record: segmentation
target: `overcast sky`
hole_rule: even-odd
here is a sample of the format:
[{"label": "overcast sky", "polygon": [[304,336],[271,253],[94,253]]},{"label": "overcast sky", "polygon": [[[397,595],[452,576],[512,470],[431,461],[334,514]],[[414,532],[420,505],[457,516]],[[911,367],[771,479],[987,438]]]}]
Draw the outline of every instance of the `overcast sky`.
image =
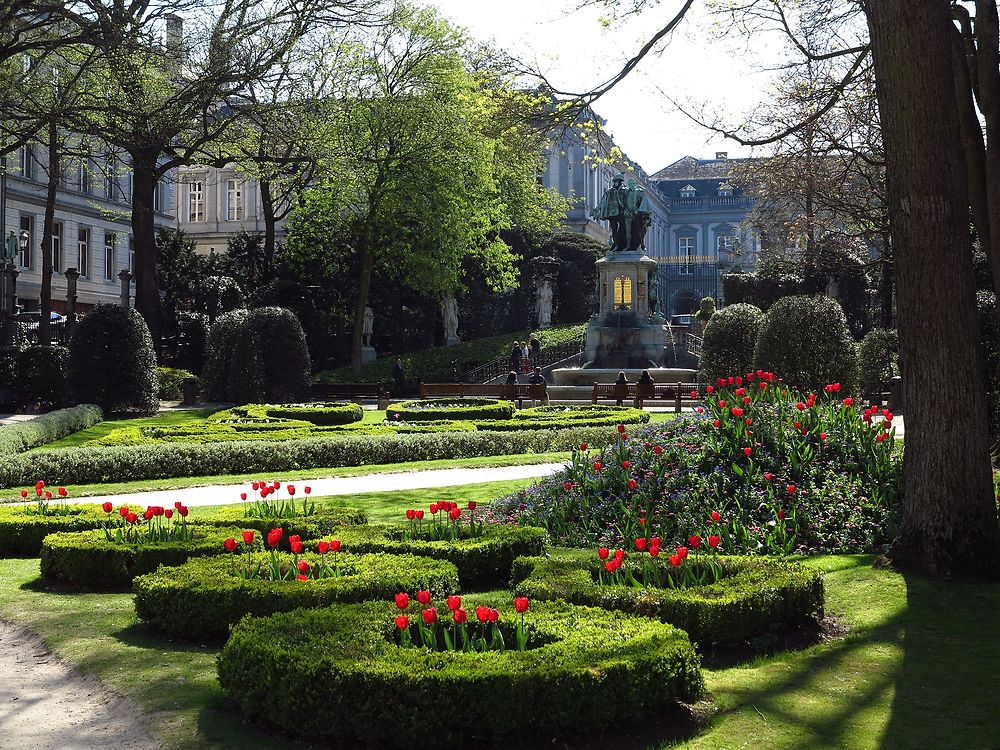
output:
[{"label": "overcast sky", "polygon": [[[684,155],[708,157],[725,150],[730,156],[747,155],[749,151],[695,124],[672,106],[662,92],[690,107],[706,106],[721,112],[734,124],[766,95],[769,74],[757,71],[781,54],[776,41],[757,37],[750,48],[746,39],[720,39],[711,18],[703,11],[691,14],[660,54],[645,61],[629,78],[595,104],[595,110],[609,121],[607,127],[620,147],[651,174]],[[425,0],[479,39],[489,40],[524,59],[537,60],[552,84],[564,90],[587,90],[608,78],[682,5],[681,0],[662,0],[657,7],[630,21],[604,27],[598,7],[575,11],[573,0]]]}]

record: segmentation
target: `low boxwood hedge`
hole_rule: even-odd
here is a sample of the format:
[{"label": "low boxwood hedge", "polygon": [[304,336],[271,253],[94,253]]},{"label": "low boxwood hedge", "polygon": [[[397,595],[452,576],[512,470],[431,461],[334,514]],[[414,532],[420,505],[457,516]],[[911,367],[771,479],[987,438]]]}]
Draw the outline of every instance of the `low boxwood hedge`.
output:
[{"label": "low boxwood hedge", "polygon": [[554,429],[570,427],[583,427],[616,426],[620,424],[645,424],[651,419],[649,413],[637,408],[598,405],[576,406],[557,406],[551,405],[518,410],[509,421],[481,420],[475,422],[476,429],[501,431],[520,430]]},{"label": "low boxwood hedge", "polygon": [[82,404],[77,406],[57,410],[26,421],[0,426],[0,456],[13,455],[43,445],[92,426],[102,421],[103,413],[99,407],[89,404]]},{"label": "low boxwood hedge", "polygon": [[558,556],[523,558],[514,561],[512,579],[518,590],[531,597],[546,600],[555,599],[658,618],[685,630],[695,642],[705,646],[742,644],[792,625],[817,621],[823,617],[824,591],[821,573],[801,566],[765,557],[717,557],[724,575],[716,584],[680,589],[653,589],[597,584],[596,579],[601,562],[593,550],[560,550]]},{"label": "low boxwood hedge", "polygon": [[477,589],[505,584],[509,579],[514,559],[521,556],[540,554],[545,547],[546,531],[539,528],[487,523],[480,537],[447,541],[431,541],[425,538],[413,537],[405,527],[388,525],[354,526],[336,532],[346,551],[358,553],[412,554],[446,560],[456,565],[463,588]]},{"label": "low boxwood hedge", "polygon": [[111,591],[124,591],[129,589],[135,576],[155,571],[161,565],[180,565],[190,558],[218,555],[225,552],[223,545],[226,538],[240,535],[241,528],[198,527],[194,541],[153,543],[138,545],[117,543],[107,540],[103,530],[50,534],[43,540],[40,558],[41,575],[48,583],[78,590]]},{"label": "low boxwood hedge", "polygon": [[299,535],[303,540],[316,539],[340,530],[344,527],[366,524],[368,519],[365,511],[357,508],[318,506],[314,515],[274,520],[251,517],[247,517],[245,507],[241,504],[226,506],[209,511],[193,508],[189,520],[198,524],[219,527],[234,527],[266,533],[279,526],[283,529],[285,542],[289,535]]},{"label": "low boxwood hedge", "polygon": [[[162,567],[157,572],[137,577],[133,583],[137,616],[173,637],[189,640],[222,639],[228,635],[229,627],[245,615],[265,616],[302,607],[313,608],[339,603],[391,599],[398,592],[430,591],[437,597],[458,591],[458,572],[454,565],[445,561],[409,555],[361,555],[339,554],[338,565],[342,577],[305,581],[246,580],[230,574],[232,562],[227,556],[193,559],[177,567]],[[283,563],[293,565],[292,555],[282,555]],[[312,563],[314,556],[305,556]]]},{"label": "low boxwood hedge", "polygon": [[[325,745],[357,739],[373,747],[428,748],[476,747],[483,743],[530,739],[542,746],[555,737],[592,733],[620,721],[646,721],[679,702],[696,700],[704,691],[697,653],[683,631],[656,621],[558,602],[532,602],[524,620],[534,633],[526,651],[429,653],[422,649],[396,646],[389,601],[281,613],[267,618],[246,618],[235,627],[217,662],[220,684],[248,717],[281,731]],[[463,597],[463,605],[470,613],[477,604],[497,607],[502,622],[515,623],[514,608],[493,596]]]},{"label": "low boxwood hedge", "polygon": [[515,411],[514,404],[506,400],[468,398],[450,399],[444,398],[406,401],[390,404],[386,411],[387,419],[391,421],[399,420],[407,422],[412,422],[447,419],[452,420],[510,420]]},{"label": "low boxwood hedge", "polygon": [[328,402],[318,402],[307,404],[283,404],[279,405],[263,404],[250,404],[229,409],[212,415],[210,422],[287,420],[300,421],[322,426],[349,424],[363,420],[363,410],[360,405],[352,403]]},{"label": "low boxwood hedge", "polygon": [[0,558],[23,557],[39,557],[43,539],[50,534],[62,532],[76,532],[100,528],[102,521],[106,520],[106,515],[99,505],[67,505],[57,513],[39,514],[30,506],[0,506]]}]

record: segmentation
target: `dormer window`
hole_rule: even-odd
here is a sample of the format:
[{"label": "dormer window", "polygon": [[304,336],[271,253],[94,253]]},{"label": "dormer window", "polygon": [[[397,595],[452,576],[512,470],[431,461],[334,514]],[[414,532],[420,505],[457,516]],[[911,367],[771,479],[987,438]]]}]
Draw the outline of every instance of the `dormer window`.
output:
[{"label": "dormer window", "polygon": [[696,189],[692,185],[688,184],[680,190],[680,198],[694,198],[696,195]]},{"label": "dormer window", "polygon": [[724,182],[719,185],[718,190],[718,197],[731,197],[733,194],[733,188],[728,182]]}]

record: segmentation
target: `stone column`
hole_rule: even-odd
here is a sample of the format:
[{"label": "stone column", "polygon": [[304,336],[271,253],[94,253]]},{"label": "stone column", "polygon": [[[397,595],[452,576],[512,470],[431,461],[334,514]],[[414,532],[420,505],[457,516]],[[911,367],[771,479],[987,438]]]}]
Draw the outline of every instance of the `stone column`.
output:
[{"label": "stone column", "polygon": [[75,267],[70,267],[64,273],[67,283],[67,310],[66,339],[69,340],[72,336],[75,327],[76,319],[77,284],[80,274]]},{"label": "stone column", "polygon": [[120,301],[121,306],[126,307],[130,307],[130,282],[132,278],[131,272],[127,269],[122,269],[118,275],[121,282]]}]

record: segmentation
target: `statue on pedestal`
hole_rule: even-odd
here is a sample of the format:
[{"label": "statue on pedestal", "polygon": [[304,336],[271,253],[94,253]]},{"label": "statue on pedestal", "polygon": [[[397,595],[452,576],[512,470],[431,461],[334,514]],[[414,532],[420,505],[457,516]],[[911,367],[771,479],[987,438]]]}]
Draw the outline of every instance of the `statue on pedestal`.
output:
[{"label": "statue on pedestal", "polygon": [[363,329],[362,333],[363,337],[363,346],[367,347],[371,347],[371,338],[373,331],[374,312],[370,307],[366,305],[364,310],[363,323]]},{"label": "statue on pedestal", "polygon": [[547,328],[551,326],[552,316],[553,291],[549,280],[544,280],[541,284],[538,290],[537,309],[539,328]]},{"label": "statue on pedestal", "polygon": [[457,300],[453,297],[447,297],[442,304],[442,316],[443,316],[446,345],[453,345],[459,343],[458,330],[459,325]]},{"label": "statue on pedestal", "polygon": [[627,219],[629,232],[628,247],[630,251],[645,249],[644,240],[647,230],[651,222],[652,210],[648,196],[643,188],[638,185],[636,179],[629,179],[629,188],[626,195],[625,215]]},{"label": "statue on pedestal", "polygon": [[635,251],[645,248],[644,243],[645,234],[651,222],[652,211],[650,202],[645,190],[637,184],[636,179],[630,179],[628,189],[623,186],[624,178],[623,174],[618,174],[591,213],[592,218],[608,220],[612,242],[611,251]]}]

